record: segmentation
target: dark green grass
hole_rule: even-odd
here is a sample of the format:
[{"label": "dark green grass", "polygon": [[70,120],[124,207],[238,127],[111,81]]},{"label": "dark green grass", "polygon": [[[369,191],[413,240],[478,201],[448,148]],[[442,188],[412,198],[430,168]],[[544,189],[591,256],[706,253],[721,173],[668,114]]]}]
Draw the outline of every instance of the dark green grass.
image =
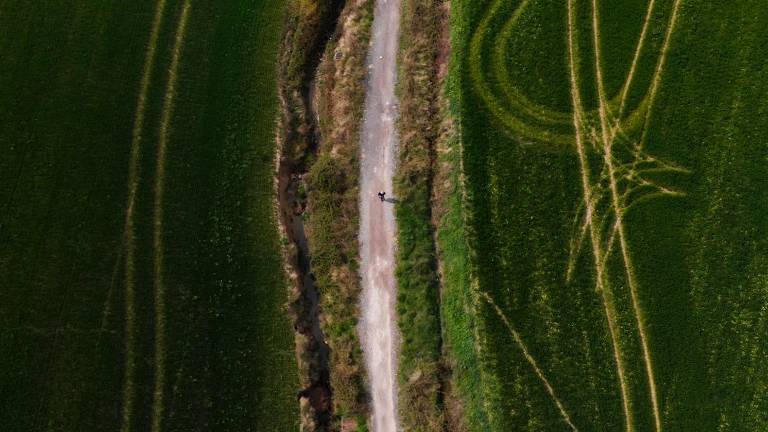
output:
[{"label": "dark green grass", "polygon": [[[757,2],[747,1],[721,6],[702,1],[684,1],[658,98],[654,106],[645,150],[650,154],[690,169],[692,174],[654,177],[656,181],[687,193],[686,198],[656,198],[637,205],[626,216],[630,253],[638,276],[640,304],[644,311],[665,430],[763,430],[768,422],[764,389],[768,374],[761,359],[766,353],[765,333],[766,251],[766,136],[766,61],[759,47],[766,45],[768,33],[760,23],[766,19]],[[615,369],[600,296],[595,292],[589,244],[585,243],[574,280],[566,283],[565,274],[571,230],[581,193],[578,162],[572,150],[516,142],[498,124],[474,91],[464,64],[451,70],[460,87],[450,96],[458,102],[467,179],[470,251],[480,290],[490,294],[512,322],[580,430],[622,430],[623,419]],[[461,387],[469,407],[483,393],[489,424],[473,423],[474,430],[565,430],[559,414],[494,309],[482,303],[476,310],[481,379]],[[609,267],[613,277],[635,416],[637,430],[652,430],[647,384],[625,279],[620,276],[622,263],[615,255]],[[605,22],[603,52],[610,94],[628,68],[637,38],[616,34],[619,28],[638,31],[642,17],[625,17],[626,22]],[[464,50],[485,3],[462,3],[454,12],[454,50]],[[578,2],[582,82],[593,82],[589,2]],[[658,2],[648,51],[658,53],[672,2]],[[647,91],[657,55],[640,63],[630,107]],[[457,316],[445,312],[447,329],[458,324]],[[628,2],[628,10],[645,14],[639,2]],[[594,101],[593,90],[582,86],[585,99]],[[614,14],[603,13],[602,20],[614,20]],[[472,295],[464,293],[465,304],[472,304]]]},{"label": "dark green grass", "polygon": [[[154,13],[155,3],[4,2],[0,19],[0,117],[0,275],[0,373],[1,429],[11,431],[60,430],[118,430],[121,422],[124,354],[124,270],[120,262],[130,143],[145,50]],[[296,430],[298,418],[293,337],[284,308],[286,291],[273,212],[274,130],[277,111],[275,69],[284,8],[278,3],[264,5],[206,1],[193,3],[183,52],[166,169],[165,228],[167,331],[164,429],[175,430]],[[158,55],[149,94],[136,219],[137,317],[135,430],[149,430],[154,369],[154,317],[152,273],[152,202],[157,136],[171,49],[181,2],[169,1],[158,45]]]},{"label": "dark green grass", "polygon": [[269,6],[216,1],[194,3],[180,70],[176,117],[172,124],[167,171],[166,250],[168,273],[169,370],[166,390],[168,397],[167,424],[174,430],[206,429],[219,430],[291,430],[297,428],[298,410],[294,397],[298,384],[291,330],[285,309],[286,293],[273,208],[274,132],[277,110],[275,70],[283,7],[275,2]]},{"label": "dark green grass", "polygon": [[0,148],[3,153],[0,163],[0,293],[0,397],[3,407],[0,424],[4,430],[15,431],[92,429],[97,426],[115,428],[119,412],[122,366],[122,327],[110,326],[107,332],[99,333],[106,296],[110,288],[120,244],[125,198],[126,171],[136,91],[144,58],[143,42],[149,34],[153,5],[132,5],[59,2],[4,2],[1,18],[0,103]]},{"label": "dark green grass", "polygon": [[[559,2],[553,1],[537,2],[533,1],[521,15],[509,40],[505,41],[495,40],[505,47],[510,82],[515,83],[532,102],[553,110],[566,113],[570,110],[570,96],[568,82],[568,67],[565,56],[552,56],[550,52],[563,52],[566,48],[566,40],[564,36],[566,20],[566,11]],[[510,6],[517,6],[516,2],[510,2]],[[489,46],[495,48],[495,43]]]},{"label": "dark green grass", "polygon": [[[768,108],[765,96],[768,89],[766,61],[763,48],[768,38],[765,26],[766,14],[757,2],[739,1],[726,8],[698,1],[683,4],[679,31],[667,74],[671,78],[663,86],[648,143],[648,148],[693,170],[691,177],[680,183],[690,196],[685,201],[647,206],[635,214],[636,245],[639,264],[655,270],[648,282],[648,310],[657,315],[655,333],[664,372],[662,384],[671,390],[667,403],[670,427],[681,430],[761,430],[767,427],[768,402],[763,391],[768,375],[764,362],[766,321],[766,229],[768,222],[765,169],[768,132],[764,118]],[[668,246],[649,251],[654,243]],[[668,221],[660,227],[660,219]]]}]

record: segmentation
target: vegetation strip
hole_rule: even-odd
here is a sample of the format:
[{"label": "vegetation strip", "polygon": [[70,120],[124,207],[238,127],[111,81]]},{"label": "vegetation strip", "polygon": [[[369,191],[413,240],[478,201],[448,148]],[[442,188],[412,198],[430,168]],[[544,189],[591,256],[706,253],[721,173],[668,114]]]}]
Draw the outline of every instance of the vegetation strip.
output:
[{"label": "vegetation strip", "polygon": [[191,6],[191,0],[185,0],[178,22],[165,94],[160,126],[155,175],[153,243],[154,253],[154,276],[155,294],[154,298],[155,318],[155,367],[152,419],[151,432],[160,432],[162,428],[162,421],[164,410],[164,397],[166,366],[166,316],[163,260],[164,256],[163,235],[163,208],[164,196],[166,155],[168,142],[170,135],[170,125],[172,120],[176,93],[177,74]]},{"label": "vegetation strip", "polygon": [[[294,2],[296,15],[289,18],[283,43],[284,51],[280,64],[280,88],[285,136],[281,147],[281,165],[285,172],[294,174],[300,206],[284,210],[284,227],[292,214],[303,219],[311,257],[311,269],[319,295],[318,318],[330,352],[329,371],[331,398],[302,397],[302,426],[310,429],[339,427],[348,430],[367,427],[370,395],[367,388],[357,330],[360,291],[357,229],[359,225],[358,192],[359,169],[358,156],[365,93],[366,57],[373,13],[373,1],[347,2],[325,0],[317,3]],[[322,382],[316,346],[302,333],[297,339],[303,385],[307,391]],[[294,293],[292,309],[301,314],[311,302],[306,293]],[[297,315],[297,325],[306,326],[306,317]],[[283,193],[290,177],[289,173],[281,182]],[[322,422],[322,416],[331,416],[330,425]],[[316,109],[317,124],[313,123]]]},{"label": "vegetation strip", "polygon": [[159,0],[156,8],[143,69],[132,136],[128,174],[128,196],[124,227],[125,269],[125,355],[122,421],[121,432],[129,432],[132,427],[134,390],[135,346],[135,284],[134,273],[135,269],[134,220],[136,197],[140,179],[139,167],[148,93],[155,61],[159,33],[165,10],[166,0]]},{"label": "vegetation strip", "polygon": [[397,301],[398,325],[402,341],[399,352],[399,399],[398,408],[403,429],[418,431],[443,431],[447,426],[448,416],[444,409],[447,389],[448,370],[441,358],[442,344],[439,301],[440,289],[437,268],[434,231],[436,223],[432,220],[432,199],[436,152],[435,147],[440,133],[442,117],[448,114],[440,110],[440,95],[444,77],[440,71],[447,66],[447,2],[427,0],[403,0],[397,92],[399,100],[398,113],[399,154],[394,181],[394,195],[398,201],[395,207],[397,238],[396,274],[398,290]]},{"label": "vegetation strip", "polygon": [[320,143],[316,105],[316,76],[327,44],[332,43],[337,36],[333,34],[343,6],[339,0],[322,0],[314,6],[298,1],[291,2],[283,35],[278,84],[283,114],[279,128],[280,157],[278,167],[278,197],[281,213],[281,225],[287,238],[284,254],[293,285],[290,307],[295,324],[297,356],[302,389],[299,393],[302,430],[311,430],[319,432],[332,430],[336,425],[334,413],[335,398],[331,386],[331,352],[323,326],[325,295],[316,284],[314,263],[308,239],[307,182],[305,176],[313,161]]}]

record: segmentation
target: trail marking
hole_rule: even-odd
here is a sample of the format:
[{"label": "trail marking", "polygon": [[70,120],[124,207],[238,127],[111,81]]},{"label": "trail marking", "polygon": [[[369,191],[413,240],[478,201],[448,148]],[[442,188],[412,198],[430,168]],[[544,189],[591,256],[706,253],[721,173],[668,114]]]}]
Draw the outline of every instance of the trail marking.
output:
[{"label": "trail marking", "polygon": [[[494,115],[508,128],[529,138],[568,145],[572,144],[573,138],[569,135],[554,133],[545,128],[537,127],[504,107],[486,82],[482,68],[482,53],[483,45],[491,20],[498,13],[505,0],[496,0],[482,20],[473,35],[470,45],[470,58],[474,60],[469,62],[470,72],[475,89]],[[523,97],[509,98],[505,101],[516,109],[536,120],[545,121],[552,115],[558,116],[552,112],[534,106]],[[530,0],[524,0],[516,10],[510,20],[514,23]]]},{"label": "trail marking", "polygon": [[657,432],[661,432],[661,420],[658,405],[652,361],[648,345],[647,336],[643,311],[639,303],[639,297],[637,291],[637,282],[627,245],[625,230],[622,220],[623,210],[619,195],[613,163],[613,140],[611,136],[602,74],[601,61],[598,0],[592,0],[592,9],[595,63],[595,68],[598,91],[599,111],[603,142],[603,155],[608,174],[612,205],[616,220],[615,225],[628,283],[630,290],[633,312],[635,316],[638,333],[640,337],[648,383],[655,426]]},{"label": "trail marking", "polygon": [[[627,432],[635,429],[631,387],[625,367],[622,339],[608,263],[615,250],[619,250],[628,287],[635,327],[640,344],[656,432],[661,432],[662,425],[653,366],[644,314],[638,293],[639,285],[629,250],[624,218],[633,205],[643,200],[661,196],[678,197],[685,194],[645,176],[660,173],[689,173],[687,169],[661,160],[644,152],[652,110],[656,99],[682,0],[675,1],[649,90],[636,107],[626,115],[629,93],[635,81],[639,63],[646,48],[656,4],[655,0],[649,1],[627,76],[617,95],[611,100],[606,93],[603,74],[598,0],[591,0],[595,82],[599,104],[595,111],[584,111],[579,79],[579,64],[575,0],[567,0],[567,42],[571,100],[573,136],[545,130],[547,125],[560,125],[567,114],[554,111],[531,102],[511,83],[504,80],[509,74],[506,59],[507,43],[525,8],[531,4],[530,0],[521,0],[494,39],[492,71],[484,71],[482,59],[488,32],[498,13],[502,10],[503,0],[496,0],[482,19],[470,42],[469,73],[475,90],[493,114],[509,128],[525,137],[552,143],[574,145],[578,156],[583,195],[573,225],[566,276],[567,281],[572,280],[583,243],[589,235],[592,251],[596,289],[601,295],[612,346]],[[590,170],[590,152],[600,156],[599,173]],[[495,92],[499,87],[507,100],[501,100]]]},{"label": "trail marking", "polygon": [[664,42],[662,46],[660,58],[655,71],[651,87],[648,106],[642,131],[642,135],[638,145],[641,150],[647,138],[647,133],[653,106],[660,86],[662,73],[665,67],[671,40],[677,21],[679,15],[679,11],[682,0],[675,0],[669,24],[668,24]]},{"label": "trail marking", "polygon": [[[643,310],[640,305],[638,290],[638,283],[627,242],[623,218],[628,207],[625,198],[629,198],[629,192],[633,189],[627,184],[627,191],[620,194],[617,179],[617,171],[614,166],[614,158],[613,147],[615,135],[612,131],[608,112],[601,67],[598,0],[592,0],[592,11],[596,78],[598,90],[600,120],[602,132],[604,165],[607,170],[615,223],[609,242],[609,247],[613,244],[614,238],[618,239],[628,285],[638,333],[640,340],[648,383],[652,412],[656,431],[661,432],[662,424],[658,401],[654,371]],[[647,132],[650,115],[657,92],[671,37],[677,17],[680,0],[676,0],[667,30],[665,40],[652,84],[640,141],[635,145],[634,158],[629,168],[624,170],[622,178],[628,182],[640,180],[639,187],[655,187],[662,194],[675,194],[670,190],[638,177],[637,169],[638,164],[644,162],[659,162],[654,157],[643,158],[642,147]],[[644,38],[644,33],[640,39],[631,71],[625,84],[622,108],[625,101],[626,91],[629,87]],[[647,31],[648,21],[653,10],[651,3],[643,28],[643,33]],[[616,118],[616,125],[620,124],[620,119]],[[658,170],[669,170],[665,166]]]},{"label": "trail marking", "polygon": [[[493,72],[497,79],[498,83],[510,104],[516,105],[526,114],[540,121],[555,124],[568,124],[571,119],[570,113],[555,111],[533,103],[518,90],[509,80],[509,70],[505,58],[508,51],[507,46],[522,14],[529,5],[530,0],[524,0],[515,10],[510,18],[508,18],[501,30],[494,40]],[[479,46],[475,49],[480,49],[485,35],[476,35]],[[488,14],[488,20],[496,13]],[[498,5],[503,5],[504,1],[499,1]]]}]

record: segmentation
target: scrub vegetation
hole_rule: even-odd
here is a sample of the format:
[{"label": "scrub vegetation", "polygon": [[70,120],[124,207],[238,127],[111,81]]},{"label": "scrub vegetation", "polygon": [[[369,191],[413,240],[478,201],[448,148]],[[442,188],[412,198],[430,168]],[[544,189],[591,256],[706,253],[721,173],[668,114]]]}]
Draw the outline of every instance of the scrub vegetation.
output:
[{"label": "scrub vegetation", "polygon": [[308,232],[312,254],[312,262],[318,277],[317,283],[321,293],[322,320],[331,350],[331,382],[334,393],[334,409],[342,427],[352,430],[352,424],[362,428],[367,423],[368,403],[361,349],[356,327],[357,323],[360,286],[357,261],[358,205],[358,148],[364,96],[365,61],[372,18],[372,2],[347,2],[338,22],[336,36],[327,46],[317,76],[317,98],[320,144],[317,160],[308,174]]},{"label": "scrub vegetation", "polygon": [[[759,119],[766,106],[765,60],[758,53],[768,34],[758,23],[766,17],[756,1],[719,5],[693,0],[627,0],[618,5],[596,0],[570,0],[565,2],[488,0],[475,2],[455,1],[452,10],[453,65],[450,95],[458,123],[467,198],[468,272],[464,304],[473,306],[464,323],[475,317],[476,352],[449,343],[451,331],[462,323],[446,301],[442,305],[448,344],[458,359],[479,355],[478,379],[459,387],[464,396],[467,424],[471,430],[758,430],[766,427],[765,372],[756,359],[765,354],[765,297],[765,213],[758,210],[765,201],[765,126]],[[455,258],[449,250],[441,255],[444,267]]]},{"label": "scrub vegetation", "polygon": [[163,0],[155,2],[3,2],[0,18],[0,117],[0,177],[0,375],[1,429],[11,431],[74,430],[296,430],[298,422],[297,380],[293,336],[284,305],[287,299],[274,206],[277,51],[285,9],[281,2],[258,4],[236,1]]}]

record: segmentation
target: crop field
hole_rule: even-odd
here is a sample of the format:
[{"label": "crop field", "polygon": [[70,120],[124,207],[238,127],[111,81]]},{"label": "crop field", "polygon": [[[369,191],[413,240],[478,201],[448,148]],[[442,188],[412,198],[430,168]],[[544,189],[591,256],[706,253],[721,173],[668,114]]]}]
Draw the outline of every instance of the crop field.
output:
[{"label": "crop field", "polygon": [[284,11],[282,3],[226,0],[90,1],[7,1],[0,2],[0,283],[0,429],[6,431],[294,430],[298,429],[297,376],[293,334],[285,307],[287,293],[274,210],[275,133],[277,115],[276,62]]},{"label": "crop field", "polygon": [[[477,380],[459,382],[470,430],[538,431],[591,430],[662,431],[764,430],[768,428],[768,340],[768,210],[768,121],[768,64],[764,47],[768,41],[768,11],[756,0],[722,3],[699,0],[513,0],[459,0],[452,2],[452,57],[450,99],[458,118],[465,177],[469,274],[451,273],[471,287],[463,299],[473,306],[470,314],[457,313],[453,288],[443,309],[447,342],[474,339],[475,353],[462,342],[455,346],[457,358]],[[476,371],[470,362],[474,354],[481,359]]]}]

